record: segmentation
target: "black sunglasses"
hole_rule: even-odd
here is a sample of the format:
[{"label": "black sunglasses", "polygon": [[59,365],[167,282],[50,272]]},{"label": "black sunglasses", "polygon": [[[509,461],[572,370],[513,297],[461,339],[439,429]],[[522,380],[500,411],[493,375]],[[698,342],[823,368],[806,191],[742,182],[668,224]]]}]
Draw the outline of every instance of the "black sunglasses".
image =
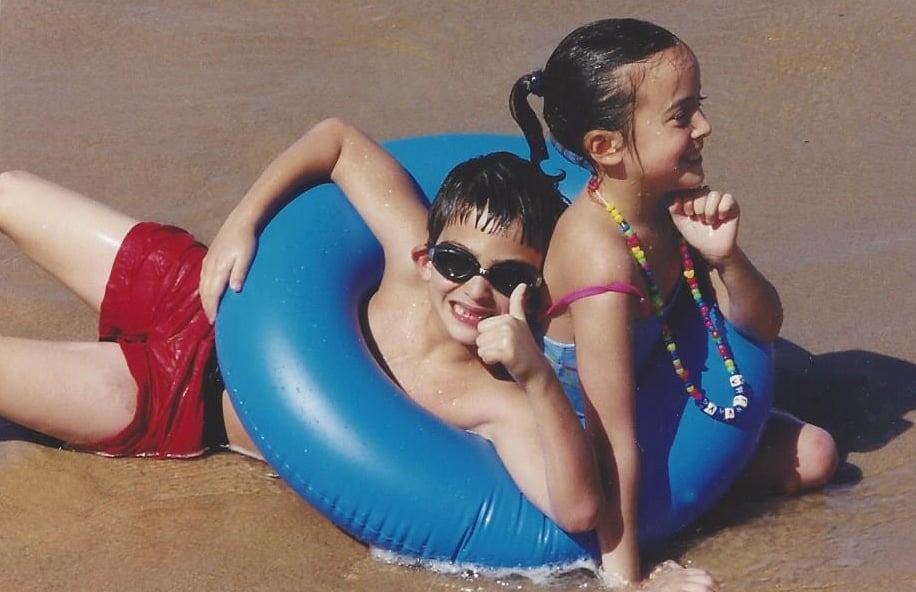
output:
[{"label": "black sunglasses", "polygon": [[441,275],[452,282],[463,283],[478,275],[487,279],[494,289],[506,296],[510,296],[514,289],[520,284],[525,284],[532,288],[539,287],[543,279],[533,266],[516,261],[507,261],[499,262],[488,268],[482,267],[476,257],[463,248],[455,244],[447,242],[443,242],[429,248],[428,253],[434,267]]}]

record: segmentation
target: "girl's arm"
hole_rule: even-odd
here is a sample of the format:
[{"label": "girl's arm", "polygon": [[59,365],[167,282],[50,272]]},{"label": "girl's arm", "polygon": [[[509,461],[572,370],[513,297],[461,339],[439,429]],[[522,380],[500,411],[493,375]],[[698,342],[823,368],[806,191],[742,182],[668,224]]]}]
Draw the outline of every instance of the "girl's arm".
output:
[{"label": "girl's arm", "polygon": [[[338,119],[328,119],[313,127],[269,164],[229,216],[218,233],[204,261],[201,277],[200,293],[205,312],[213,321],[219,300],[227,284],[234,290],[240,290],[256,249],[257,235],[273,214],[296,195],[296,190],[314,183],[330,180],[338,185],[381,243],[386,255],[386,261],[398,265],[389,255],[408,252],[417,241],[422,242],[425,236],[426,208],[425,201],[409,175],[384,149],[358,129]],[[405,255],[403,265],[410,265],[409,257]]]},{"label": "girl's arm", "polygon": [[478,427],[477,431],[492,441],[507,469],[525,495],[561,528],[570,532],[581,532],[594,529],[602,501],[602,490],[592,447],[563,388],[533,337],[525,316],[524,299],[526,286],[521,285],[511,294],[508,314],[486,319],[478,325],[477,353],[483,362],[490,365],[501,364],[524,392],[524,397],[513,397],[523,408],[515,410],[507,408],[487,425]]},{"label": "girl's arm", "polygon": [[731,257],[715,262],[709,262],[715,272],[710,274],[717,301],[725,317],[743,332],[763,341],[774,341],[779,334],[783,319],[783,311],[780,299],[775,288],[755,267],[740,248],[736,248]]},{"label": "girl's arm", "polygon": [[637,504],[639,488],[639,461],[635,427],[633,356],[630,319],[636,314],[633,299],[621,294],[611,293],[579,300],[570,306],[576,343],[576,356],[580,382],[586,403],[587,421],[603,479],[605,502],[596,528],[602,559],[602,570],[609,581],[639,582],[641,578],[638,543]]},{"label": "girl's arm", "polygon": [[703,190],[675,197],[669,210],[675,225],[688,242],[695,248],[715,273],[710,274],[720,309],[729,320],[743,332],[766,341],[772,341],[778,336],[783,318],[782,306],[776,289],[754,266],[737,244],[740,210],[732,194]]},{"label": "girl's arm", "polygon": [[[597,459],[604,498],[596,529],[602,560],[602,572],[607,583],[639,582],[641,578],[637,530],[637,504],[639,485],[639,460],[636,439],[634,398],[635,385],[631,323],[639,313],[639,300],[628,294],[610,292],[578,299],[570,304],[567,317],[553,320],[549,329],[561,341],[575,343],[578,378],[585,405],[587,433]],[[629,252],[609,220],[580,197],[561,218],[552,240],[545,264],[545,280],[554,299],[590,286],[635,282],[639,270],[633,265]]]}]

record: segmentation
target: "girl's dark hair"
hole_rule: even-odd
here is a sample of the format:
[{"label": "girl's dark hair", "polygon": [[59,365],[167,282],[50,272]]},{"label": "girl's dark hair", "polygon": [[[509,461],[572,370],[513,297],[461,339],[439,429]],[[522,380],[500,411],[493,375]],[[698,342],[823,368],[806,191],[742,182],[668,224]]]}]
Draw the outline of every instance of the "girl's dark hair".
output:
[{"label": "girl's dark hair", "polygon": [[427,225],[429,245],[434,245],[445,227],[451,224],[466,222],[473,215],[477,227],[489,233],[507,232],[516,222],[520,225],[523,244],[545,253],[560,213],[564,211],[568,203],[558,189],[556,181],[542,173],[537,165],[508,152],[495,152],[468,160],[458,165],[448,174],[431,206]]},{"label": "girl's dark hair", "polygon": [[682,43],[673,33],[653,23],[634,19],[606,19],[581,26],[563,39],[551,55],[542,71],[536,71],[518,79],[511,90],[509,103],[511,114],[524,133],[530,148],[532,162],[539,163],[547,158],[547,148],[542,126],[527,100],[530,94],[543,97],[543,118],[555,142],[583,166],[591,166],[582,141],[588,131],[598,129],[628,132],[638,83],[617,74],[620,68],[631,64],[644,62],[657,53]]}]

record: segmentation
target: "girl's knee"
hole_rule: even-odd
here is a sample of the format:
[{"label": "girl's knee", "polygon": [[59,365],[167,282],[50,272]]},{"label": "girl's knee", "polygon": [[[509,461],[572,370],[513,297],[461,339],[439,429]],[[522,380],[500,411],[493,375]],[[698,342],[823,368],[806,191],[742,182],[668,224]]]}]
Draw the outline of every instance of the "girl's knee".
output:
[{"label": "girl's knee", "polygon": [[800,479],[800,490],[822,488],[828,483],[836,470],[839,462],[839,455],[835,441],[829,432],[817,426],[807,423],[800,431],[797,445],[798,463],[798,472]]},{"label": "girl's knee", "polygon": [[823,487],[829,482],[838,464],[839,457],[835,441],[829,432],[815,425],[807,423],[783,411],[773,410],[761,443],[744,477],[743,485],[761,490],[793,494]]}]

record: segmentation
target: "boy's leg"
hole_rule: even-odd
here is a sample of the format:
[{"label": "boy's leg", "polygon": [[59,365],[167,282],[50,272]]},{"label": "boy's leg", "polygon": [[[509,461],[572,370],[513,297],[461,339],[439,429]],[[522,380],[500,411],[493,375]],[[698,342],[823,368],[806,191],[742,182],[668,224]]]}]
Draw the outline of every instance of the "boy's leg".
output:
[{"label": "boy's leg", "polygon": [[116,435],[133,420],[137,398],[137,387],[118,344],[109,342],[67,343],[0,337],[0,416],[31,429],[72,444],[91,443]]},{"label": "boy's leg", "polygon": [[264,460],[256,446],[242,426],[240,421],[235,411],[227,392],[225,390],[222,395],[222,406],[224,422],[229,448],[233,451],[260,460]]},{"label": "boy's leg", "polygon": [[737,488],[741,491],[771,493],[794,493],[822,487],[830,480],[838,464],[838,455],[836,445],[830,433],[812,424],[805,423],[787,412],[775,409],[771,413],[757,450],[737,483]]},{"label": "boy's leg", "polygon": [[108,206],[28,173],[18,172],[0,173],[0,231],[14,241],[25,254],[61,281],[98,312],[114,259],[127,232],[136,224],[136,220]]}]

